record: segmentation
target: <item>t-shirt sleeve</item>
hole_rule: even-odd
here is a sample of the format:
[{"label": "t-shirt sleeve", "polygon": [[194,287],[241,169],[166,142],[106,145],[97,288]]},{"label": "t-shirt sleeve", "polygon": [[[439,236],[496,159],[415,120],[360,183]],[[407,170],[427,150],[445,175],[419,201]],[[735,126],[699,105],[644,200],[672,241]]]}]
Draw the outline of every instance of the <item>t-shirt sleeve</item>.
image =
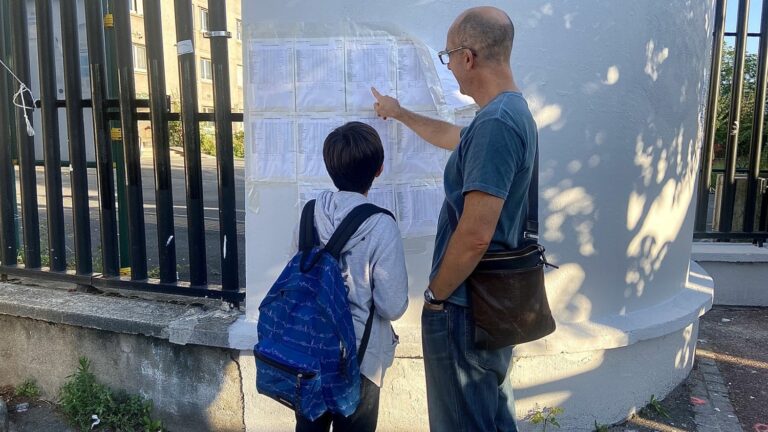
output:
[{"label": "t-shirt sleeve", "polygon": [[519,170],[525,155],[525,147],[519,135],[513,130],[511,126],[498,119],[489,119],[476,125],[471,138],[464,150],[462,165],[463,177],[463,194],[473,191],[480,191],[502,199],[506,199],[515,176]]}]

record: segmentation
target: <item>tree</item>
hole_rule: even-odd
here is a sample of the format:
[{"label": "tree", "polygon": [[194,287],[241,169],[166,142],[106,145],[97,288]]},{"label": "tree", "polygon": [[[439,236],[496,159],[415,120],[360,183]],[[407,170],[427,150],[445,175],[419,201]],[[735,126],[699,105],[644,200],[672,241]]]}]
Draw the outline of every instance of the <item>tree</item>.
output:
[{"label": "tree", "polygon": [[[758,59],[756,54],[747,54],[745,58],[742,92],[742,101],[739,125],[737,159],[737,167],[742,168],[747,168],[753,127],[758,65]],[[730,110],[735,54],[734,46],[724,44],[722,56],[722,62],[720,78],[720,94],[717,103],[717,109],[715,139],[715,159],[725,159],[726,146],[729,129],[728,124]],[[764,118],[764,130],[763,143],[767,142],[768,124]]]}]

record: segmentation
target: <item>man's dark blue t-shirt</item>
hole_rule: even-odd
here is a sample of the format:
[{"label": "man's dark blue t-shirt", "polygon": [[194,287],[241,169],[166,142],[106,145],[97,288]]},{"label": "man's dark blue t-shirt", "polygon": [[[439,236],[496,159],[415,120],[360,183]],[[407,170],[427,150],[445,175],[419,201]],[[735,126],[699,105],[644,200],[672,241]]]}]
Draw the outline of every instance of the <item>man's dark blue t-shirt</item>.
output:
[{"label": "man's dark blue t-shirt", "polygon": [[[463,211],[465,194],[472,191],[480,191],[505,200],[490,246],[489,251],[511,250],[517,247],[523,233],[527,216],[527,194],[532,173],[537,144],[537,128],[527,103],[519,92],[505,92],[500,94],[478,112],[470,125],[462,130],[460,142],[448,160],[444,174],[445,199],[439,217],[430,280],[435,276],[446,251],[448,243],[454,229],[449,221],[448,212],[452,212],[459,219]],[[468,296],[463,283],[447,301],[467,307]]]}]

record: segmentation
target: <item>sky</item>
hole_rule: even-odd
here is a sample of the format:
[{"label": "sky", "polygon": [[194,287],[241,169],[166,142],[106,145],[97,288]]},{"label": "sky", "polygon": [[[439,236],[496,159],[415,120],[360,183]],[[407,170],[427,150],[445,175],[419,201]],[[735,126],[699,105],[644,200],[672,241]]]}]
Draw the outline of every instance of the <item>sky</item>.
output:
[{"label": "sky", "polygon": [[[762,4],[764,0],[750,0],[750,7],[748,25],[748,31],[752,33],[760,33],[760,21],[762,10]],[[737,27],[738,8],[739,0],[727,0],[726,13],[726,17],[725,32],[735,32]],[[751,36],[748,40],[747,51],[750,53],[757,53],[759,45],[759,38]],[[724,41],[732,46],[734,43],[735,37],[726,37]]]}]

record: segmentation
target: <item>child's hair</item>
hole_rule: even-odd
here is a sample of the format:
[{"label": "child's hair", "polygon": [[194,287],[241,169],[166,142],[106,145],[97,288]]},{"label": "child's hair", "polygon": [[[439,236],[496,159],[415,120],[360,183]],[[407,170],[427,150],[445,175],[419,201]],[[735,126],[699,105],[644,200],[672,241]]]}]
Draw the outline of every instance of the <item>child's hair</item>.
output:
[{"label": "child's hair", "polygon": [[323,155],[326,168],[335,186],[341,191],[347,191],[365,193],[369,190],[376,175],[382,166],[384,159],[384,152],[381,140],[375,129],[369,125],[361,122],[353,121],[345,124],[332,131],[324,141]]}]

